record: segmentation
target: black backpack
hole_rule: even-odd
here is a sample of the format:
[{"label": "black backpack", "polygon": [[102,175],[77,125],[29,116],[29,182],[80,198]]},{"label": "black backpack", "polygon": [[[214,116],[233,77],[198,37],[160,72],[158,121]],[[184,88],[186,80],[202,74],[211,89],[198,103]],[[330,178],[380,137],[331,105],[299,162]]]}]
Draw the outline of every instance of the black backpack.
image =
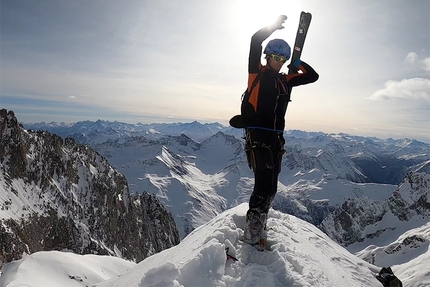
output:
[{"label": "black backpack", "polygon": [[385,287],[401,287],[403,286],[401,281],[395,276],[391,268],[389,267],[383,267],[380,271],[378,275],[376,277],[383,285]]},{"label": "black backpack", "polygon": [[236,115],[231,118],[229,122],[230,125],[235,128],[246,128],[249,126],[250,120],[254,112],[253,110],[253,106],[249,103],[249,98],[253,90],[257,84],[259,80],[261,72],[259,71],[249,91],[246,89],[243,93],[241,97],[241,113],[240,115]]}]

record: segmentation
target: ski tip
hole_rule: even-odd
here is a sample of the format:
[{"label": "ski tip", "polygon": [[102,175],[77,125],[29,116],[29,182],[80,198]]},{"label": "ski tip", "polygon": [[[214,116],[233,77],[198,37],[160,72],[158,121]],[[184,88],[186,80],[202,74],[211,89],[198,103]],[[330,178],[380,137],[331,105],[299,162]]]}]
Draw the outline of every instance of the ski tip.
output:
[{"label": "ski tip", "polygon": [[306,12],[302,11],[301,14],[303,16],[307,17],[312,18],[312,14],[310,12]]}]

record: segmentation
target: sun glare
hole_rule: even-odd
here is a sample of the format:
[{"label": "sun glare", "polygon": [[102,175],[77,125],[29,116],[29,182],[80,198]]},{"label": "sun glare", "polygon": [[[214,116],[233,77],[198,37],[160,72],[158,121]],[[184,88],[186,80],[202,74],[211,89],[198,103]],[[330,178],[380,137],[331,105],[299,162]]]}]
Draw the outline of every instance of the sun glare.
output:
[{"label": "sun glare", "polygon": [[286,34],[290,34],[290,31],[296,30],[299,17],[301,10],[301,6],[299,1],[271,0],[260,1],[256,0],[239,0],[237,1],[232,1],[232,7],[231,12],[232,12],[234,28],[239,30],[244,37],[249,37],[259,29],[270,24],[274,23],[279,15],[287,15],[288,18],[284,25]]}]

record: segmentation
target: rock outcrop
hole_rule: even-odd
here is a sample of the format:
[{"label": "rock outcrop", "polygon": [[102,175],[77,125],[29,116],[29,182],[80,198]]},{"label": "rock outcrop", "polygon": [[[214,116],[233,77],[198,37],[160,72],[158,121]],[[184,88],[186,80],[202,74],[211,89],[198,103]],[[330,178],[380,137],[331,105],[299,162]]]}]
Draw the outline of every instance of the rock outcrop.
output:
[{"label": "rock outcrop", "polygon": [[114,255],[131,260],[139,261],[153,254],[179,243],[180,237],[171,213],[158,201],[157,197],[144,192],[140,195],[130,195],[126,178],[108,163],[105,158],[88,146],[77,144],[72,138],[65,139],[45,131],[26,131],[19,123],[13,112],[2,109],[0,113],[0,162],[1,166],[0,179],[0,265],[21,258],[22,254],[43,250],[69,250],[81,254],[89,253]]}]

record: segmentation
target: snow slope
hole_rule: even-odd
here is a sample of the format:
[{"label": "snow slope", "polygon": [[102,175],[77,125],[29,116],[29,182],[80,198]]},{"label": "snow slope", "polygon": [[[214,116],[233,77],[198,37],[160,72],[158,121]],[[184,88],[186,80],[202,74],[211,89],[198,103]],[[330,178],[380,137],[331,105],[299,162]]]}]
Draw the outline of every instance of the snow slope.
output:
[{"label": "snow slope", "polygon": [[430,286],[430,270],[428,267],[428,262],[430,262],[430,250],[429,246],[430,238],[430,222],[417,228],[413,229],[407,231],[390,244],[385,246],[379,246],[371,245],[356,254],[367,261],[373,261],[375,265],[382,266],[388,266],[393,265],[392,267],[397,277],[401,279],[404,286],[413,287],[417,287]]},{"label": "snow slope", "polygon": [[[316,227],[295,217],[271,210],[269,214],[268,227],[268,251],[260,252],[253,247],[240,241],[243,232],[242,228],[244,224],[247,204],[242,204],[223,213],[192,232],[178,245],[148,258],[120,277],[100,283],[96,287],[106,287],[193,286],[315,286],[321,287],[326,286],[381,286],[379,282],[372,276],[378,269],[348,252],[330,239]],[[238,258],[238,263],[231,260],[226,261],[225,247],[229,247],[230,253]]]},{"label": "snow slope", "polygon": [[120,275],[136,265],[135,263],[115,257],[92,255],[79,255],[67,252],[51,251],[46,252],[38,252],[8,264],[2,269],[3,274],[0,278],[0,287],[60,287],[71,287],[92,286],[95,284]]},{"label": "snow slope", "polygon": [[[0,278],[0,287],[16,287],[20,286],[33,287],[79,287],[83,286],[106,287],[144,287],[233,286],[237,287],[248,286],[305,286],[332,287],[343,286],[378,287],[382,286],[374,277],[381,267],[390,265],[398,278],[408,287],[419,287],[430,286],[430,273],[428,267],[430,253],[428,241],[419,239],[429,239],[430,224],[407,232],[390,245],[383,247],[370,246],[355,256],[336,243],[314,226],[293,216],[270,210],[268,222],[268,251],[261,252],[239,240],[242,236],[247,204],[242,204],[224,212],[192,232],[178,245],[147,258],[138,264],[112,257],[92,255],[81,256],[70,253],[53,251],[36,253],[4,266]],[[225,248],[229,246],[229,253],[239,259],[239,261],[226,260]],[[378,267],[366,262],[368,256],[373,256]]]}]

